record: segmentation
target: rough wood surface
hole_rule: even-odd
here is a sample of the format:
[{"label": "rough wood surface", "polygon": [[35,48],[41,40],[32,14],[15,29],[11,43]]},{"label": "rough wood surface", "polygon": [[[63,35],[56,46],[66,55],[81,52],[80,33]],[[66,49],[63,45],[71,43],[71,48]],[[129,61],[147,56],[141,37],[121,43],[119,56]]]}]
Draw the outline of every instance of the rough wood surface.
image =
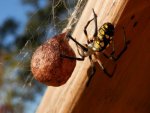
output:
[{"label": "rough wood surface", "polygon": [[[42,100],[37,110],[37,113],[92,113],[150,113],[150,89],[149,91],[150,83],[150,73],[149,69],[150,59],[150,44],[149,46],[150,38],[149,30],[150,28],[150,12],[149,0],[142,1],[138,0],[101,0],[89,0],[77,25],[73,35],[78,41],[83,43],[85,42],[85,38],[83,33],[83,29],[88,20],[93,17],[92,8],[94,8],[98,16],[98,25],[100,26],[107,21],[112,22],[116,25],[115,38],[116,47],[117,49],[117,54],[123,46],[122,41],[122,26],[124,26],[126,31],[127,37],[131,42],[129,45],[127,50],[121,58],[117,62],[117,67],[115,71],[114,75],[111,79],[106,76],[97,65],[97,72],[92,81],[89,87],[86,88],[85,85],[88,79],[87,73],[90,63],[88,59],[86,59],[82,62],[78,62],[74,71],[71,77],[68,82],[64,85],[60,87],[48,87]],[[112,61],[104,59],[103,61],[106,65],[107,68],[111,70],[114,65]],[[89,29],[89,34],[93,33],[93,25],[91,25]],[[74,49],[75,45],[71,42],[70,42]],[[122,13],[125,6],[125,10],[122,15]]]},{"label": "rough wood surface", "polygon": [[[126,31],[127,37],[131,41],[126,52],[124,54],[117,62],[117,67],[114,75],[111,80],[105,76],[101,70],[97,68],[97,72],[89,88],[86,88],[83,93],[75,107],[72,113],[150,113],[150,72],[150,43],[149,45],[150,39],[150,12],[149,14],[150,8],[150,1],[145,1],[141,2],[140,0],[130,0],[126,6],[125,10],[122,15],[116,27],[116,33],[115,37],[116,39],[116,43],[121,43],[120,38],[122,37],[121,26],[124,26]],[[117,44],[118,45],[117,49],[121,47],[121,45]],[[108,62],[107,65],[111,65],[111,62]]]}]

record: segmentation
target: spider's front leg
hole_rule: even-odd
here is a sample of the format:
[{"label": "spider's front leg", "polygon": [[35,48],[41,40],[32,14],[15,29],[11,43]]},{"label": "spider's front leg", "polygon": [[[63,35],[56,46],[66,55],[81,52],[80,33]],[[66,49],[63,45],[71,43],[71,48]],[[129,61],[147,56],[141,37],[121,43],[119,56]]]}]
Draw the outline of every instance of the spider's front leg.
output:
[{"label": "spider's front leg", "polygon": [[94,19],[95,25],[95,31],[93,36],[94,38],[97,37],[98,31],[97,33],[98,28],[97,23],[97,16],[93,8]]},{"label": "spider's front leg", "polygon": [[87,23],[84,28],[84,33],[86,37],[87,41],[87,43],[90,43],[91,40],[88,38],[87,28],[91,22],[92,21],[94,20],[95,28],[94,35],[93,36],[94,38],[97,37],[98,32],[97,34],[98,27],[97,24],[97,16],[94,10],[93,8],[93,10],[94,18],[93,18],[87,22]]},{"label": "spider's front leg", "polygon": [[90,20],[89,20],[85,26],[84,29],[84,33],[86,37],[87,41],[88,44],[90,41],[89,36],[88,38],[87,27],[89,26],[90,22],[94,20],[94,18]]},{"label": "spider's front leg", "polygon": [[[73,56],[69,56],[62,53],[61,52],[60,57],[61,57],[73,60],[83,61],[84,60],[84,56],[79,55],[82,57],[80,58]],[[68,38],[75,42],[77,46],[80,46],[83,51],[87,51],[87,48],[85,47],[77,41],[69,34],[68,33],[67,38]]]},{"label": "spider's front leg", "polygon": [[76,45],[80,46],[82,50],[87,51],[89,50],[77,41],[69,34],[68,36],[67,34],[67,38],[68,38],[75,42],[76,44]]}]

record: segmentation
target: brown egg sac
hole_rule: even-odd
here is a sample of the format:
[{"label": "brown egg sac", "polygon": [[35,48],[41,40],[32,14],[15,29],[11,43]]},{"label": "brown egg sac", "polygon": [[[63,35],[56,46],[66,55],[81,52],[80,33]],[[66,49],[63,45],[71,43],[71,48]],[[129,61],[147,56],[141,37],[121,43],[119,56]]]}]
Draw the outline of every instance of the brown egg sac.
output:
[{"label": "brown egg sac", "polygon": [[50,39],[46,42],[37,48],[37,49],[34,53],[31,60],[31,70],[35,79],[44,84],[52,86],[59,86],[63,84],[68,80],[72,73],[75,67],[77,61],[61,57],[60,55],[61,53],[65,53],[65,55],[71,56],[75,56],[75,54],[71,47],[69,45],[67,40],[64,40],[66,33],[63,33],[58,35]]}]

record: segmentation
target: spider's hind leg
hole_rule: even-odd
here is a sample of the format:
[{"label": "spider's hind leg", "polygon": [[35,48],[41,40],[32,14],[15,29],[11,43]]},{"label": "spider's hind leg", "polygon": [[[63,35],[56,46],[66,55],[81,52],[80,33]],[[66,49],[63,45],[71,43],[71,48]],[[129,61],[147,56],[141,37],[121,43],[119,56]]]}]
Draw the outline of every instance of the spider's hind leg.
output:
[{"label": "spider's hind leg", "polygon": [[127,45],[131,42],[128,40],[127,42],[126,37],[126,33],[124,27],[122,28],[123,30],[123,36],[124,46],[120,53],[116,56],[115,57],[115,53],[114,40],[113,43],[113,51],[111,55],[111,58],[116,61],[117,60],[120,58],[127,49]]},{"label": "spider's hind leg", "polygon": [[126,38],[126,34],[123,26],[122,30],[123,28],[123,36],[124,46],[120,53],[116,56],[115,55],[115,47],[114,40],[112,40],[112,48],[113,50],[111,54],[109,55],[108,55],[103,52],[102,52],[105,57],[109,59],[111,59],[115,61],[117,61],[123,54],[127,49],[127,47],[130,42],[129,39],[127,42]]},{"label": "spider's hind leg", "polygon": [[92,79],[96,72],[96,68],[94,64],[92,67],[91,65],[89,69],[90,73],[89,71],[90,75],[89,73],[89,78],[86,84],[87,88],[91,82]]},{"label": "spider's hind leg", "polygon": [[109,72],[108,71],[103,65],[101,61],[97,56],[96,54],[95,56],[97,60],[96,60],[99,65],[104,73],[110,78],[112,78],[116,69],[116,65],[117,66],[115,63],[115,67],[114,67],[112,72],[111,73]]},{"label": "spider's hind leg", "polygon": [[[103,72],[110,78],[113,76],[114,72],[114,71],[110,74],[103,65],[99,59],[97,61]],[[116,66],[115,65],[115,67],[116,67]],[[114,68],[114,70],[115,70],[115,69]]]}]

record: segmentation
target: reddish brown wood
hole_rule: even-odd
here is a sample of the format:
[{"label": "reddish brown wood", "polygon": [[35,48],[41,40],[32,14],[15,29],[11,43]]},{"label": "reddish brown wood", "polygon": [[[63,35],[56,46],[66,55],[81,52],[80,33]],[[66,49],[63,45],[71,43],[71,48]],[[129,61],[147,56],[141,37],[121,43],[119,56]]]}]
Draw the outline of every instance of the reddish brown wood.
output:
[{"label": "reddish brown wood", "polygon": [[[87,81],[87,71],[90,64],[88,58],[83,62],[77,62],[77,65],[70,79],[65,85],[58,88],[48,87],[48,88],[38,109],[37,108],[37,113],[70,113],[72,110],[72,113],[150,113],[150,89],[149,91],[150,83],[150,73],[149,69],[150,61],[150,36],[149,32],[150,26],[150,12],[149,0],[142,1],[140,0],[130,0],[126,6],[127,0],[113,0],[115,1],[113,5],[111,0],[109,2],[106,0],[89,0],[89,1],[81,17],[81,19],[77,25],[73,35],[79,41],[84,43],[85,39],[83,33],[83,28],[88,20],[93,17],[91,9],[94,8],[98,16],[98,24],[99,26],[108,21],[115,23],[116,25],[115,41],[117,50],[117,55],[123,46],[122,36],[122,26],[124,26],[126,31],[127,37],[131,42],[130,43],[127,50],[120,59],[116,62],[117,66],[114,76],[110,79],[104,74],[97,65],[97,72],[91,82],[90,86],[86,89],[85,85]],[[102,58],[102,62],[105,63],[106,68],[110,70],[115,66],[113,62]],[[92,25],[89,29],[89,34],[93,33]],[[122,10],[125,5],[125,10],[122,15]],[[108,5],[104,4],[104,3],[108,2]],[[119,18],[119,14],[121,14],[121,18]],[[74,44],[70,41],[71,45]],[[106,7],[103,9],[104,5]]]},{"label": "reddish brown wood", "polygon": [[[75,107],[72,113],[150,113],[150,71],[150,35],[149,30],[150,32],[150,4],[149,0],[142,1],[140,0],[131,0],[127,5],[116,27],[116,33],[115,38],[116,38],[115,42],[117,43],[117,52],[119,52],[119,48],[121,48],[122,42],[121,43],[122,35],[121,27],[124,26],[126,31],[127,37],[131,42],[130,43],[127,50],[121,58],[117,62],[117,67],[114,75],[112,79],[109,79],[101,70],[97,65],[97,71],[96,75],[93,79],[91,85],[87,88],[84,91],[78,102]],[[107,65],[113,64],[109,61]]]}]

